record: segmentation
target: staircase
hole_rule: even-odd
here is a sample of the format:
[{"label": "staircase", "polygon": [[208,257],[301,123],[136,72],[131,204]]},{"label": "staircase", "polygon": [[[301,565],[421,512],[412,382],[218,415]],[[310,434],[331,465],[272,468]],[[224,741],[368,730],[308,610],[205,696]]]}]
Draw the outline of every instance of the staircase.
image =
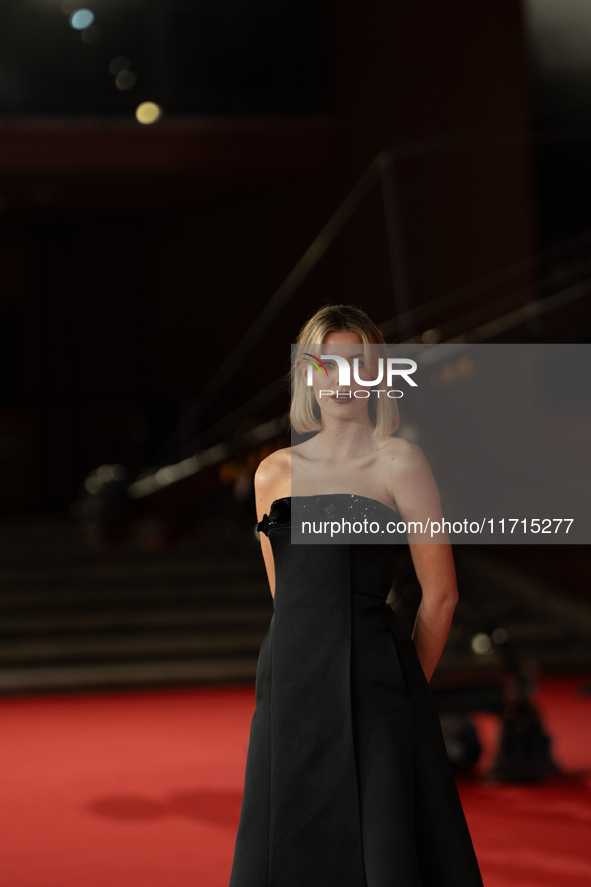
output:
[{"label": "staircase", "polygon": [[138,548],[115,552],[91,550],[76,523],[66,520],[16,522],[0,528],[0,693],[37,692],[46,690],[130,687],[217,681],[248,681],[254,679],[258,653],[272,614],[272,604],[257,543],[250,532],[229,541],[209,527],[207,539],[199,539],[172,551],[145,551]]}]

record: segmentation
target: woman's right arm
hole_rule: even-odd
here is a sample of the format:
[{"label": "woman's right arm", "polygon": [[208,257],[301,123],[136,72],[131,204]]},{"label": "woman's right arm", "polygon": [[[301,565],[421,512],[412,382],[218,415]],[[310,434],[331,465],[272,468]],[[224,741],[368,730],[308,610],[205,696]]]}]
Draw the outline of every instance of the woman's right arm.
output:
[{"label": "woman's right arm", "polygon": [[[283,495],[289,488],[290,473],[289,448],[274,452],[263,460],[256,471],[254,480],[257,516],[259,523],[265,514],[269,514],[273,501]],[[264,533],[260,533],[260,542],[272,597],[275,593],[275,574],[273,556],[270,541]]]}]

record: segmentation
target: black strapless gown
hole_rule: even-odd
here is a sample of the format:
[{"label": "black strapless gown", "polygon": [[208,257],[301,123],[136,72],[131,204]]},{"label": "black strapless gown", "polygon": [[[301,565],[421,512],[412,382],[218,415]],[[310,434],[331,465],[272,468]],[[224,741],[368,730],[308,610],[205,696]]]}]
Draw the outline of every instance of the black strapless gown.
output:
[{"label": "black strapless gown", "polygon": [[[260,527],[271,540],[276,572],[274,615],[260,651],[256,681],[256,707],[251,726],[242,808],[229,887],[482,887],[481,877],[446,751],[431,693],[410,637],[402,630],[386,600],[390,589],[397,549],[390,545],[292,545],[290,534],[291,498],[276,500]],[[354,502],[364,510],[394,513],[375,500],[340,494],[306,499],[325,501],[333,514]]]}]

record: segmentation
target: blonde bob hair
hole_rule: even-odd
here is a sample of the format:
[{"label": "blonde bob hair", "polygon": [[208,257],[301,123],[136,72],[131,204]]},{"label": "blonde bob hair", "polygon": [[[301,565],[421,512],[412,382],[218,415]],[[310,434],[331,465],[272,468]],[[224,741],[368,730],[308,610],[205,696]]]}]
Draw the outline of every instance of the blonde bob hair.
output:
[{"label": "blonde bob hair", "polygon": [[[343,331],[357,335],[364,346],[382,346],[368,349],[368,363],[376,363],[376,356],[385,358],[387,354],[385,341],[379,329],[362,309],[345,305],[327,305],[316,312],[304,325],[297,338],[297,344],[293,350],[291,375],[292,387],[292,398],[290,416],[292,428],[298,433],[307,433],[321,430],[320,410],[315,397],[313,388],[307,385],[303,368],[307,366],[303,356],[307,352],[320,354],[323,341],[330,333]],[[372,434],[376,441],[384,441],[396,428],[399,422],[399,413],[396,399],[388,397],[370,397],[368,403],[368,415],[374,427]]]}]

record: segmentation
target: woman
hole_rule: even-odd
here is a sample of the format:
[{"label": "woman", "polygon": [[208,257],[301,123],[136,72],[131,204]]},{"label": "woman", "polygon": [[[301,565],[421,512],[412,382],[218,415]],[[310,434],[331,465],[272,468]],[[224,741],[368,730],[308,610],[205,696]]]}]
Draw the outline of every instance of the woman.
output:
[{"label": "woman", "polygon": [[[301,330],[296,351],[291,419],[295,432],[318,432],[304,443],[276,452],[262,462],[254,479],[262,549],[274,602],[274,616],[260,653],[243,800],[230,887],[479,887],[482,882],[427,683],[442,652],[458,596],[450,544],[426,544],[411,534],[407,536],[422,594],[412,639],[405,635],[385,601],[390,588],[397,547],[385,544],[338,544],[291,544],[292,504],[299,515],[366,518],[377,525],[442,517],[437,489],[422,450],[391,435],[398,419],[394,398],[366,396],[363,382],[375,378],[375,354],[385,344],[380,332],[364,312],[350,306],[328,306],[317,312]],[[338,366],[343,357],[358,369],[352,384],[339,385]],[[307,369],[322,353],[336,356],[323,362],[322,372]]]}]

